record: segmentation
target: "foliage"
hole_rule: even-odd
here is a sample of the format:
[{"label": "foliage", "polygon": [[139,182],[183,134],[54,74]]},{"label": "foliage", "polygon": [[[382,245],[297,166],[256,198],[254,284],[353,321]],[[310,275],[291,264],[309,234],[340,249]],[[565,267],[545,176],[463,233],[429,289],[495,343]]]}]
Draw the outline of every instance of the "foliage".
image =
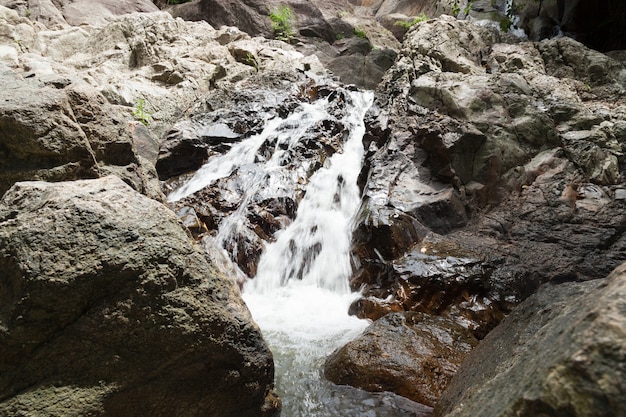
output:
[{"label": "foliage", "polygon": [[[454,0],[454,1],[451,8],[451,13],[454,15],[458,15],[461,11],[461,4],[460,6],[461,1],[459,0]],[[464,8],[462,9],[464,14],[467,15],[471,10],[472,9],[474,0],[468,0],[466,3]]]},{"label": "foliage", "polygon": [[249,65],[255,68],[256,71],[258,72],[260,68],[257,58],[251,53],[249,51],[244,59],[245,64]]},{"label": "foliage", "polygon": [[420,14],[420,15],[416,17],[412,20],[407,22],[408,21],[398,21],[393,25],[399,26],[407,30],[411,27],[418,23],[428,20],[428,17],[423,13]]},{"label": "foliage", "polygon": [[153,121],[152,113],[146,109],[145,104],[145,99],[141,98],[137,102],[133,111],[133,115],[135,119],[139,121],[146,126]]},{"label": "foliage", "polygon": [[272,26],[276,39],[286,41],[293,39],[293,24],[295,19],[295,15],[289,6],[283,5],[284,6],[279,6],[271,10],[269,16],[272,22]]},{"label": "foliage", "polygon": [[367,39],[366,32],[363,28],[359,27],[355,27],[354,30],[354,35],[362,39]]}]

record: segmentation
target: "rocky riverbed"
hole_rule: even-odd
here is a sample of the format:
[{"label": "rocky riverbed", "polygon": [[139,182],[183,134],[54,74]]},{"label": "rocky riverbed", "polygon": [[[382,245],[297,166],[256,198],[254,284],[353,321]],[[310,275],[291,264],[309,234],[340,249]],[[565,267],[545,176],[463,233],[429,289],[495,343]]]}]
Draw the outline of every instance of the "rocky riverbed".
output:
[{"label": "rocky riverbed", "polygon": [[[75,416],[179,415],[268,416],[280,413],[271,351],[241,298],[240,288],[257,274],[262,254],[297,217],[311,180],[341,154],[354,127],[349,121],[350,89],[374,89],[374,103],[365,116],[364,157],[357,183],[361,195],[351,234],[351,259],[345,285],[360,293],[348,312],[373,323],[363,334],[331,354],[322,369],[328,380],[370,391],[336,391],[376,408],[378,415],[611,416],[626,413],[624,270],[626,192],[624,146],[626,139],[626,68],[617,41],[601,46],[579,18],[589,5],[581,0],[562,10],[548,1],[524,7],[521,21],[533,40],[515,38],[480,19],[503,10],[503,2],[477,2],[457,18],[445,15],[405,27],[423,12],[432,18],[455,9],[452,1],[396,2],[288,1],[297,18],[290,39],[276,41],[268,14],[283,3],[196,1],[171,7],[147,2],[37,1],[0,2],[0,231],[0,415]],[[243,148],[258,140],[247,163],[219,174],[207,184],[185,185],[206,162]],[[290,278],[301,279],[324,248],[312,244]],[[541,23],[561,26],[599,52],[568,36],[540,40]],[[305,112],[323,102],[326,114],[318,119]],[[270,161],[276,165],[266,173],[257,167]],[[332,184],[341,193],[343,175]]]}]

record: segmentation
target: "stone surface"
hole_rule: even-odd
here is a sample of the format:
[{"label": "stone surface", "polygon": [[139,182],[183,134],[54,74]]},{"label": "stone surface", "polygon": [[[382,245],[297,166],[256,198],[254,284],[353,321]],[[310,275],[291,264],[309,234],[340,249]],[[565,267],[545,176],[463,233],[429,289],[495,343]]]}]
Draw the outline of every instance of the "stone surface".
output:
[{"label": "stone surface", "polygon": [[3,271],[0,294],[0,414],[39,416],[65,415],[124,416],[148,413],[154,416],[186,415],[191,416],[260,416],[265,402],[272,396],[273,368],[272,356],[232,281],[222,275],[190,240],[180,222],[166,207],[137,193],[115,176],[100,179],[58,183],[26,182],[15,184],[0,202],[0,264]]},{"label": "stone surface", "polygon": [[[626,73],[623,63],[592,50],[567,37],[536,43],[517,41],[489,28],[445,16],[417,24],[408,32],[398,58],[378,88],[376,101],[368,116],[368,129],[364,141],[368,153],[360,181],[364,195],[353,238],[355,273],[350,283],[353,289],[365,287],[364,300],[351,306],[354,314],[375,318],[389,311],[414,310],[453,317],[481,338],[498,322],[513,304],[532,294],[541,283],[601,278],[626,259],[622,252],[624,222],[622,200],[614,198],[614,189],[623,188],[623,130],[626,114],[623,99]],[[441,284],[450,278],[454,285]]]},{"label": "stone surface", "polygon": [[495,416],[611,416],[621,415],[626,408],[626,273],[623,264],[605,280],[545,286],[519,306],[473,350],[461,367],[437,406],[435,415],[453,417],[484,415]]},{"label": "stone surface", "polygon": [[[154,174],[155,155],[163,136],[204,94],[224,83],[223,90],[234,91],[233,85],[254,74],[291,73],[306,79],[304,72],[313,75],[323,74],[324,70],[315,57],[305,57],[286,44],[277,44],[261,38],[255,39],[232,27],[216,30],[204,22],[182,22],[163,12],[130,14],[114,18],[94,11],[89,17],[104,16],[107,23],[99,27],[88,25],[73,27],[63,24],[46,28],[26,17],[16,3],[15,10],[0,6],[0,24],[4,28],[0,37],[0,79],[5,86],[0,93],[1,154],[0,193],[4,192],[16,181],[33,179],[55,181],[97,177],[115,174],[139,191],[155,199],[164,199]],[[255,57],[256,67],[238,55],[237,51],[249,52]],[[123,13],[125,5],[121,3],[115,13]],[[138,122],[147,125],[137,129]]]},{"label": "stone surface", "polygon": [[325,376],[334,383],[351,385],[370,391],[391,391],[428,406],[434,405],[468,352],[477,344],[476,340],[467,330],[450,320],[414,312],[389,314],[370,325],[363,334],[334,352],[327,360],[324,367]]}]

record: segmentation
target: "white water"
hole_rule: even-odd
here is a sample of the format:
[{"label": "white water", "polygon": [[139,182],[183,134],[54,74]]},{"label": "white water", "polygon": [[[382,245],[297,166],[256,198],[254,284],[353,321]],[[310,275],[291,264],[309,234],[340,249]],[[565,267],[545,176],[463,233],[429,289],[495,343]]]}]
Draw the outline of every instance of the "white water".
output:
[{"label": "white water", "polygon": [[[244,284],[243,297],[272,350],[276,368],[276,387],[283,402],[282,417],[324,417],[367,415],[371,412],[373,399],[353,398],[345,399],[335,386],[325,380],[321,374],[324,359],[335,349],[358,335],[370,323],[347,315],[349,305],[357,296],[349,291],[348,279],[351,273],[350,250],[353,221],[360,203],[357,177],[361,169],[363,154],[362,137],[365,130],[363,118],[373,99],[373,93],[346,92],[345,99],[348,109],[342,122],[349,132],[342,151],[334,154],[310,179],[294,220],[286,229],[277,233],[275,242],[267,246],[260,260],[256,277]],[[230,175],[237,170],[248,178],[249,184],[239,210],[223,221],[217,236],[218,243],[223,244],[229,234],[242,225],[242,211],[255,193],[268,191],[260,189],[261,179],[271,177],[281,170],[281,158],[284,150],[297,144],[307,131],[323,120],[334,118],[327,113],[327,100],[321,99],[312,104],[305,104],[285,120],[279,118],[268,120],[264,131],[236,145],[226,154],[212,158],[181,188],[168,196],[168,201],[175,201],[190,195],[217,180]],[[268,161],[258,163],[258,150],[268,141],[272,143],[273,153]]]},{"label": "white water", "polygon": [[367,322],[347,315],[348,307],[356,296],[349,291],[348,280],[351,272],[350,259],[350,246],[353,222],[360,200],[357,177],[361,168],[363,153],[362,138],[364,131],[363,117],[372,100],[372,93],[350,93],[354,108],[349,112],[344,122],[350,132],[342,153],[336,153],[310,180],[294,221],[288,228],[278,234],[276,242],[268,246],[260,261],[257,276],[245,285],[243,296],[274,353],[277,373],[277,388],[283,400],[283,417],[310,416],[335,416],[337,412],[329,404],[332,400],[331,386],[320,374],[324,359],[336,348],[355,337],[367,326]]}]

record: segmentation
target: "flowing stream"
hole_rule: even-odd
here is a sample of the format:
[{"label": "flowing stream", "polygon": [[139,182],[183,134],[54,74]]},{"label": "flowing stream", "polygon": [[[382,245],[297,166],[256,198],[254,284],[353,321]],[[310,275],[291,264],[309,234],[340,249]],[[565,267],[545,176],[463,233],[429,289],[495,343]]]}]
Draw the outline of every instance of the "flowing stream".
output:
[{"label": "flowing stream", "polygon": [[[350,250],[353,221],[360,203],[360,194],[357,184],[357,177],[361,169],[363,156],[362,138],[365,130],[363,118],[373,99],[373,92],[344,91],[347,110],[341,122],[349,133],[344,139],[343,150],[335,153],[310,177],[295,218],[288,227],[276,234],[276,240],[267,246],[260,260],[256,276],[244,284],[243,297],[274,355],[276,370],[276,388],[283,401],[282,417],[393,416],[409,415],[398,407],[398,398],[392,394],[373,395],[352,388],[335,386],[324,379],[321,372],[325,358],[334,350],[360,334],[369,323],[348,315],[348,307],[357,295],[350,292],[348,280],[351,273]],[[282,152],[297,143],[307,130],[330,117],[328,99],[320,99],[311,104],[305,103],[285,119],[278,118],[267,120],[264,131],[236,145],[226,154],[212,158],[183,187],[168,196],[170,201],[175,201],[235,172],[245,172],[249,182],[240,208],[244,206],[275,171],[281,169]],[[216,242],[223,245],[229,235],[241,225],[243,213],[238,210],[222,221]],[[269,138],[275,143],[274,154],[258,168],[257,152]]]}]

